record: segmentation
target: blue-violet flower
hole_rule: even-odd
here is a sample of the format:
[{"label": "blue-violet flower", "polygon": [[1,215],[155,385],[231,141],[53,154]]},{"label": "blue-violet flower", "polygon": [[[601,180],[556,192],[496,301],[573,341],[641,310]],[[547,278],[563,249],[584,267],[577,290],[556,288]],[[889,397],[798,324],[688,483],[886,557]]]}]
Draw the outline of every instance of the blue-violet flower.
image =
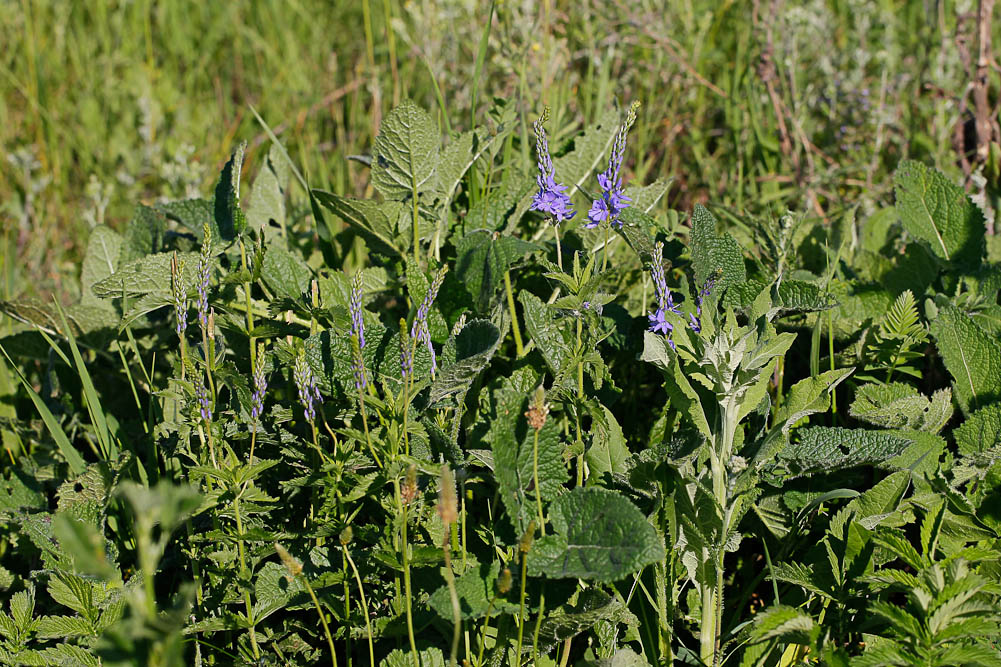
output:
[{"label": "blue-violet flower", "polygon": [[576,213],[573,209],[570,197],[566,192],[566,186],[556,182],[553,163],[550,154],[547,137],[543,124],[548,120],[550,108],[546,107],[543,112],[542,117],[533,123],[533,127],[536,137],[536,144],[539,174],[536,179],[540,190],[534,196],[530,210],[538,210],[551,216],[556,223],[572,219]]}]

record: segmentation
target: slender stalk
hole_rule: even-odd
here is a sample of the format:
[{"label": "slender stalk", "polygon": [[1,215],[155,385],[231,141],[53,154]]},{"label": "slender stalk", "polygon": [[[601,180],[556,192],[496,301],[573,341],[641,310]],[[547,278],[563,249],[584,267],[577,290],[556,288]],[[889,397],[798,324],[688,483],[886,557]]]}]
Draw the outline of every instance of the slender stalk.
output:
[{"label": "slender stalk", "polygon": [[374,447],[372,443],[370,432],[367,419],[367,412],[365,406],[363,391],[359,384],[357,389],[360,413],[362,417],[363,425],[367,446],[371,455],[379,468],[383,467],[382,463],[377,455]]},{"label": "slender stalk", "polygon": [[394,489],[398,510],[401,520],[400,532],[401,538],[401,560],[403,569],[405,610],[409,642],[414,665],[419,665],[419,656],[416,646],[414,629],[413,629],[411,580],[410,575],[407,532],[407,512],[401,498],[398,479],[394,479]]},{"label": "slender stalk", "polygon": [[609,247],[609,234],[610,224],[606,224],[604,231],[604,241],[602,259],[602,272],[605,272],[607,266]]},{"label": "slender stalk", "polygon": [[539,610],[537,616],[533,634],[532,659],[532,665],[538,664],[538,643],[541,624],[545,610],[545,602],[544,583],[540,597]]},{"label": "slender stalk", "polygon": [[[256,353],[255,338],[249,334],[254,328],[254,323],[251,294],[251,282],[249,280],[244,283],[245,299],[247,308],[246,315],[247,328],[249,340],[251,368],[251,375],[256,369]],[[245,271],[249,273],[249,267],[243,238],[241,235],[240,242],[240,248],[242,267]]]},{"label": "slender stalk", "polygon": [[489,602],[480,636],[480,644],[476,663],[477,667],[482,665],[488,626],[489,626],[490,615],[496,599],[496,594],[491,597]]},{"label": "slender stalk", "polygon": [[367,636],[371,667],[375,667],[373,634],[366,599],[364,592],[363,584],[358,571],[347,547],[342,545],[342,549],[353,573],[359,591],[361,602],[362,612],[365,619]]},{"label": "slender stalk", "polygon": [[541,536],[545,537],[544,524],[544,517],[539,480],[538,455],[539,441],[539,429],[533,429],[534,433],[533,452],[533,480],[537,509],[539,525]]},{"label": "slender stalk", "polygon": [[523,342],[518,322],[509,270],[505,270],[504,275],[504,279],[507,301],[510,313],[512,325],[512,333],[515,341],[517,358],[521,358],[524,354]]},{"label": "slender stalk", "polygon": [[522,660],[523,634],[525,622],[526,578],[527,580],[527,552],[521,551],[521,571],[520,594],[520,600],[518,622],[518,635],[516,657],[516,665],[520,665]]},{"label": "slender stalk", "polygon": [[308,579],[303,575],[300,576],[317,610],[331,654],[332,660],[332,666],[337,667],[338,663],[334,644],[330,630],[324,614],[313,589]]},{"label": "slender stalk", "polygon": [[460,635],[462,626],[460,605],[455,584],[455,578],[452,570],[451,553],[447,539],[443,546],[445,579],[449,590],[451,606],[453,617],[453,636],[450,655],[450,667],[455,667],[457,658]]},{"label": "slender stalk", "polygon": [[[244,574],[247,570],[243,540],[243,529],[239,501],[240,493],[234,494],[233,506],[237,530],[237,542],[241,573],[241,581]],[[257,642],[255,625],[253,617],[253,608],[249,589],[243,588],[244,599],[249,627],[252,648],[255,660],[260,660],[260,650]]]},{"label": "slender stalk", "polygon": [[557,262],[559,269],[563,272],[563,264],[562,259],[561,244],[559,232],[559,226],[558,222],[554,222],[554,234],[556,246]]},{"label": "slender stalk", "polygon": [[[578,363],[577,384],[578,406],[575,411],[576,433],[578,447],[583,446],[583,441],[581,429],[580,413],[583,403],[584,390],[583,375],[583,360]],[[582,486],[584,482],[584,456],[582,452],[577,458],[577,486]],[[583,354],[582,341],[582,318],[577,318],[576,327],[576,338],[577,354]]]}]

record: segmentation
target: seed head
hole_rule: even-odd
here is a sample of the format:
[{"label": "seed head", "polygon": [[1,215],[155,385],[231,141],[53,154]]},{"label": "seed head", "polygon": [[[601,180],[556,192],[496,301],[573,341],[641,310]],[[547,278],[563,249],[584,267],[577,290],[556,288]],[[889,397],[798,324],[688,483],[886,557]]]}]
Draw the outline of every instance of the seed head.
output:
[{"label": "seed head", "polygon": [[275,542],[274,546],[279,557],[289,573],[291,577],[295,578],[301,574],[303,570],[302,564],[287,551],[282,545],[277,542]]},{"label": "seed head", "polygon": [[417,475],[417,468],[415,464],[411,464],[408,468],[406,480],[401,490],[401,499],[404,505],[408,506],[416,499],[418,494]]},{"label": "seed head", "polygon": [[540,431],[545,425],[549,411],[549,407],[545,400],[545,390],[541,385],[535,390],[533,401],[528,411],[525,412],[529,426],[536,431]]},{"label": "seed head", "polygon": [[511,570],[508,568],[504,568],[501,572],[497,580],[496,584],[498,592],[502,595],[508,594],[512,586],[512,582],[513,578]]},{"label": "seed head", "polygon": [[524,554],[527,554],[530,550],[534,541],[534,537],[537,526],[535,520],[532,520],[528,525],[525,531],[522,535],[519,541],[519,551]]},{"label": "seed head", "polygon": [[447,463],[442,469],[439,484],[439,489],[437,510],[439,515],[447,530],[449,525],[456,521],[458,517],[457,500],[455,485],[455,480]]}]

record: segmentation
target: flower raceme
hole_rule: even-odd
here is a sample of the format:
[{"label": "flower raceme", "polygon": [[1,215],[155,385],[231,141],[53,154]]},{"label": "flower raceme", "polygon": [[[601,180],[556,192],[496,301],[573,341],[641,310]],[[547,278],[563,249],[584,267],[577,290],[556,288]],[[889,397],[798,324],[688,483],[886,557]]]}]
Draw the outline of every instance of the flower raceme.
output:
[{"label": "flower raceme", "polygon": [[625,120],[616,134],[606,170],[597,176],[598,183],[602,191],[601,196],[593,202],[588,214],[588,222],[583,225],[587,228],[594,228],[604,222],[621,228],[622,223],[619,219],[621,212],[630,205],[631,199],[624,195],[620,173],[625,151],[628,131],[635,120],[639,102],[634,102],[630,107]]},{"label": "flower raceme", "polygon": [[430,336],[427,320],[428,314],[447,273],[448,269],[447,265],[443,265],[436,275],[430,286],[426,295],[418,310],[410,331],[410,338],[416,342],[425,344],[431,357],[432,378],[436,370],[436,356]]},{"label": "flower raceme", "polygon": [[575,215],[569,195],[565,192],[566,186],[555,181],[555,170],[550,154],[546,132],[543,125],[549,119],[549,108],[546,106],[541,117],[532,124],[535,132],[539,174],[536,179],[540,190],[534,196],[530,210],[536,210],[548,214],[557,223],[572,219]]}]

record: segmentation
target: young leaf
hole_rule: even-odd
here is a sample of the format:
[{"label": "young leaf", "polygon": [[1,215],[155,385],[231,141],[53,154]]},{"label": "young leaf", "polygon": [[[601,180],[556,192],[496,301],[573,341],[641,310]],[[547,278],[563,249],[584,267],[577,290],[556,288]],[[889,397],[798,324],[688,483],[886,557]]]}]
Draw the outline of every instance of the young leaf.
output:
[{"label": "young leaf", "polygon": [[956,398],[966,414],[1001,398],[1001,346],[960,309],[946,302],[940,306],[938,316],[931,322],[931,331],[946,367],[953,377]]},{"label": "young leaf", "polygon": [[406,100],[389,112],[383,121],[373,147],[372,182],[377,191],[387,199],[400,201],[427,187],[437,167],[440,138],[438,128],[427,113],[410,100]]},{"label": "young leaf", "polygon": [[555,578],[579,578],[610,582],[616,581],[641,570],[648,565],[664,558],[663,541],[647,518],[625,497],[615,492],[597,487],[576,487],[574,491],[557,499],[550,508],[551,525],[555,533],[537,540],[528,556],[529,573]]},{"label": "young leaf", "polygon": [[214,217],[222,239],[226,241],[232,240],[243,233],[247,225],[247,220],[240,206],[240,184],[244,155],[247,146],[246,142],[241,142],[233,152],[230,158],[224,166],[215,189],[214,208]]},{"label": "young leaf", "polygon": [[980,210],[969,198],[963,188],[952,183],[939,171],[912,160],[905,160],[900,163],[894,176],[896,207],[905,229],[913,236],[923,241],[936,256],[961,268],[973,269],[978,267],[984,251],[985,228],[983,215]]},{"label": "young leaf", "polygon": [[718,236],[716,229],[717,219],[705,208],[700,204],[695,206],[692,218],[691,253],[696,282],[700,286],[716,273],[720,272],[713,290],[714,295],[722,295],[730,286],[746,282],[746,273],[742,252],[736,241],[727,233]]}]

